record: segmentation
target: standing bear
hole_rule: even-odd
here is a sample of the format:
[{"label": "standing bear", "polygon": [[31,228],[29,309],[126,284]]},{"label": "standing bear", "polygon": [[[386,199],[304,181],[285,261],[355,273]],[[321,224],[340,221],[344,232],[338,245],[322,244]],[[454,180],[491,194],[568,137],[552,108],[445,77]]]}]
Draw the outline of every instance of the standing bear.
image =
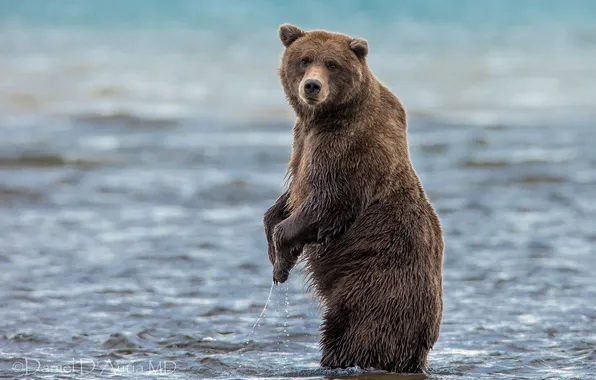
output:
[{"label": "standing bear", "polygon": [[330,368],[362,367],[401,373],[420,373],[426,370],[428,353],[439,337],[443,306],[442,290],[443,238],[439,219],[425,193],[409,157],[406,111],[396,96],[375,77],[367,65],[368,44],[365,40],[319,30],[307,31],[286,23],[279,28],[279,36],[285,48],[279,73],[286,96],[296,115],[293,131],[293,149],[288,168],[289,186],[263,217],[274,281],[283,283],[300,256],[304,257],[310,282],[324,309],[321,331],[322,366]]}]

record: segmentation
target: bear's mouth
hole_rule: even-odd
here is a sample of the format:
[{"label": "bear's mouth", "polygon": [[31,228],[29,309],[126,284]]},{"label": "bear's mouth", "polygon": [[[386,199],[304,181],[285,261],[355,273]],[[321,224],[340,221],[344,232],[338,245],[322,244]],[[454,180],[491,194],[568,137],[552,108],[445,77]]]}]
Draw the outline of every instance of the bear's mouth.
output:
[{"label": "bear's mouth", "polygon": [[307,94],[302,91],[299,92],[299,97],[301,101],[305,104],[309,106],[316,106],[324,102],[327,98],[327,94],[326,92],[322,92],[316,95],[311,95]]},{"label": "bear's mouth", "polygon": [[314,97],[306,96],[301,95],[300,97],[302,101],[308,105],[314,106],[315,105],[321,102],[321,101],[318,97]]}]

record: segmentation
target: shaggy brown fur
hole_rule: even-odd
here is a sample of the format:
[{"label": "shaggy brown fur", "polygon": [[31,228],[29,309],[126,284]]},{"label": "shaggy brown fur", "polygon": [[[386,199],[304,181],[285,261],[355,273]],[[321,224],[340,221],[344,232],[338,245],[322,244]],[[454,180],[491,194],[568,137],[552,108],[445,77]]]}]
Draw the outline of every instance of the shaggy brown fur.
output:
[{"label": "shaggy brown fur", "polygon": [[[425,193],[409,157],[406,130],[406,112],[397,98],[377,80],[367,66],[368,45],[365,40],[325,31],[305,31],[288,24],[280,26],[279,36],[285,47],[279,74],[285,93],[296,114],[293,149],[288,171],[290,182],[288,189],[265,214],[264,221],[269,248],[269,257],[274,267],[274,282],[284,282],[301,253],[305,257],[312,286],[325,309],[322,327],[322,366],[332,368],[357,366],[403,373],[419,373],[425,370],[429,351],[438,339],[442,316],[442,284],[443,238],[439,220]],[[307,84],[320,84],[318,92]]]}]

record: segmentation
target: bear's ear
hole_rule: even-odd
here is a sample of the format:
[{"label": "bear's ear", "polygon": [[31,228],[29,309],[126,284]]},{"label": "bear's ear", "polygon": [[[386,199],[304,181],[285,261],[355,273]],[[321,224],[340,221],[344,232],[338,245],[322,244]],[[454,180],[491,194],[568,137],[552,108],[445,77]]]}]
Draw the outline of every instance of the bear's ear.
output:
[{"label": "bear's ear", "polygon": [[368,44],[366,40],[359,38],[354,38],[350,43],[350,47],[358,57],[362,59],[366,57],[368,53]]},{"label": "bear's ear", "polygon": [[279,27],[279,37],[285,47],[289,46],[296,40],[301,37],[305,35],[305,31],[301,29],[296,26],[289,24],[284,24]]}]

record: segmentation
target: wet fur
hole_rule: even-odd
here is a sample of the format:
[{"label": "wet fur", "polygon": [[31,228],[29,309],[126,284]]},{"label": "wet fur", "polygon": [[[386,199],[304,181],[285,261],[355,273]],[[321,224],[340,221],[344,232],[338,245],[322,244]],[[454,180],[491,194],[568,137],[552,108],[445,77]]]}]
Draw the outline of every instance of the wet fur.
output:
[{"label": "wet fur", "polygon": [[[397,98],[375,78],[366,63],[367,42],[341,34],[319,31],[305,32],[293,26],[284,25],[280,29],[280,38],[286,47],[280,69],[280,78],[288,100],[296,114],[292,156],[288,167],[289,187],[265,214],[264,221],[270,260],[274,267],[274,281],[284,282],[301,254],[306,261],[306,268],[312,288],[324,307],[321,342],[323,367],[338,368],[357,366],[403,373],[420,373],[426,369],[428,353],[438,339],[443,310],[442,293],[443,238],[440,222],[424,191],[410,160],[407,142],[406,112]],[[324,71],[328,62],[333,59],[340,68],[327,73],[329,94],[325,100],[313,107],[304,103],[299,97],[298,87],[308,69],[298,63],[306,55]]]}]

